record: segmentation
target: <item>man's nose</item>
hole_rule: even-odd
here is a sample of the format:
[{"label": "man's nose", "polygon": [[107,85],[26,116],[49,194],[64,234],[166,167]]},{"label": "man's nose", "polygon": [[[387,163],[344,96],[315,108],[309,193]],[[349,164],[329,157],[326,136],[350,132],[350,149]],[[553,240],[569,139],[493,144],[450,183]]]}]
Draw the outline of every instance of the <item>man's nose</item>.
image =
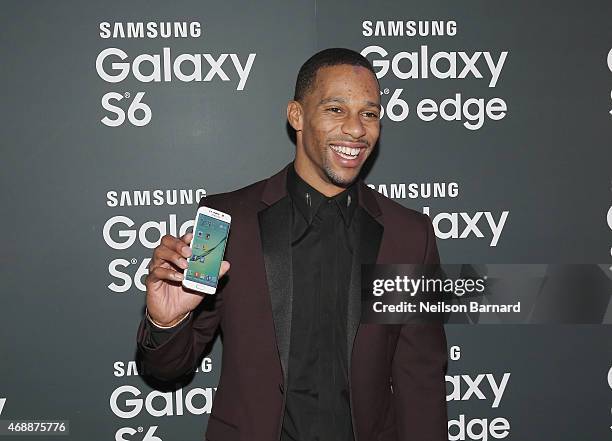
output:
[{"label": "man's nose", "polygon": [[342,131],[347,134],[351,135],[352,137],[357,139],[360,138],[366,134],[365,126],[364,126],[360,116],[357,112],[352,114],[348,115],[342,126]]}]

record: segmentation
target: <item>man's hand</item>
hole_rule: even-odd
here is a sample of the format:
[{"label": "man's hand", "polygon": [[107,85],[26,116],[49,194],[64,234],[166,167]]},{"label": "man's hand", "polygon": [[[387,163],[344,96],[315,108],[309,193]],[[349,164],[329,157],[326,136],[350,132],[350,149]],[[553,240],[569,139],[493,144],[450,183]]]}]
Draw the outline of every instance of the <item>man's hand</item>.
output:
[{"label": "man's hand", "polygon": [[[193,294],[187,291],[182,285],[183,271],[188,265],[187,258],[192,254],[189,246],[193,233],[187,233],[179,239],[169,234],[162,237],[160,245],[154,249],[153,256],[149,264],[149,273],[145,280],[147,309],[151,318],[162,326],[172,326],[196,307],[204,299],[205,294]],[[230,266],[229,262],[222,261],[219,274],[219,279],[227,272]]]}]

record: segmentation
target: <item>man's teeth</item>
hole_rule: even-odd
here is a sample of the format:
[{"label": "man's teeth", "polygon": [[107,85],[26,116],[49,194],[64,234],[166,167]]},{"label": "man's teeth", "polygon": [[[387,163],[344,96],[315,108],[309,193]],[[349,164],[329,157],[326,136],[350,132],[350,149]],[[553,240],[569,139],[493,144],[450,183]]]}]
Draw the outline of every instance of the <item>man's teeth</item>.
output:
[{"label": "man's teeth", "polygon": [[357,148],[353,148],[342,146],[330,145],[330,147],[342,157],[346,159],[353,159],[358,156],[359,153],[361,149]]}]

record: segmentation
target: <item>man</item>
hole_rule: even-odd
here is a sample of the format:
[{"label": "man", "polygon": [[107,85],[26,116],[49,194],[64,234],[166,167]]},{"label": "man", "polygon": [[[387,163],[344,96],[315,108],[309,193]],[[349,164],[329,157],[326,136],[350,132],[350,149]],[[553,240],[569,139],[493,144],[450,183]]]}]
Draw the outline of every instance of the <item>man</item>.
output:
[{"label": "man", "polygon": [[357,175],[377,144],[380,127],[380,88],[371,64],[357,52],[338,48],[321,51],[305,62],[298,75],[294,99],[287,104],[287,119],[296,132],[296,159],[271,177],[235,191],[203,198],[199,203],[232,214],[232,225],[220,278],[233,267],[215,296],[203,296],[183,290],[180,279],[190,253],[191,232],[178,239],[167,234],[153,253],[147,278],[147,314],[137,332],[142,371],[166,381],[191,371],[219,326],[223,336],[222,370],[206,433],[207,440],[292,441],[362,441],[447,440],[447,419],[445,395],[446,343],[443,325],[384,325],[360,324],[360,265],[364,263],[437,263],[439,259],[430,218],[400,205],[367,187]]}]

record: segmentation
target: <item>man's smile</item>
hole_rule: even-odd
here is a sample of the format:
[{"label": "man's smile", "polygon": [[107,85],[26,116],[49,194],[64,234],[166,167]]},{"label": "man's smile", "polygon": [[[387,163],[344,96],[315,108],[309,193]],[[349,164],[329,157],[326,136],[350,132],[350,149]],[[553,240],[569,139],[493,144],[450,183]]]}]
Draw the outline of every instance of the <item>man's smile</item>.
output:
[{"label": "man's smile", "polygon": [[329,144],[330,149],[334,152],[336,157],[340,159],[341,165],[348,166],[356,166],[360,162],[361,156],[363,156],[362,152],[366,150],[366,144],[361,142],[354,142],[336,141]]}]

